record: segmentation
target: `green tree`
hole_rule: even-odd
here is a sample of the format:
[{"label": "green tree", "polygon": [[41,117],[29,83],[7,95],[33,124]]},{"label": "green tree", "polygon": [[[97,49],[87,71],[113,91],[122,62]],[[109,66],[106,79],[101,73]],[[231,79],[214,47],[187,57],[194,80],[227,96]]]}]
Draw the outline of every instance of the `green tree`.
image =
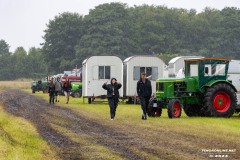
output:
[{"label": "green tree", "polygon": [[219,34],[221,41],[219,41],[220,44],[219,51],[221,54],[227,56],[225,57],[230,57],[234,58],[239,59],[240,47],[240,10],[236,8],[232,7],[225,7],[221,12],[221,14],[223,18],[221,22],[221,29],[219,32]]},{"label": "green tree", "polygon": [[168,53],[177,53],[180,49],[184,47],[184,34],[187,30],[185,29],[187,25],[186,23],[190,13],[194,15],[195,13],[193,9],[189,14],[187,10],[181,9],[174,9],[176,8],[169,9],[164,6],[152,6],[145,5],[141,6],[136,6],[133,8],[131,8],[131,15],[137,29],[137,33],[139,33],[140,38],[140,42],[141,52],[145,54]]},{"label": "green tree", "polygon": [[44,61],[43,52],[42,54],[42,49],[33,47],[31,48],[30,49],[28,53],[27,60],[27,64],[26,64],[28,67],[29,68],[28,71],[30,74],[29,76],[32,78],[41,78],[45,76],[47,76],[48,71],[47,68],[46,62]]},{"label": "green tree", "polygon": [[2,56],[8,54],[9,54],[9,46],[6,42],[5,40],[0,40],[0,56]]},{"label": "green tree", "polygon": [[5,54],[1,56],[0,57],[0,80],[11,80],[15,79],[15,76],[13,70],[13,65],[14,65],[12,60],[12,56],[9,54]]},{"label": "green tree", "polygon": [[[75,63],[75,47],[78,41],[81,37],[83,33],[83,31],[82,16],[76,13],[70,13],[66,12],[56,16],[54,20],[50,20],[46,30],[45,31],[44,30],[45,34],[43,37],[45,41],[43,45],[43,54],[46,62],[48,62],[49,71],[54,73],[58,72],[62,72],[62,71],[67,69],[71,69],[77,64],[73,64]],[[65,62],[67,63],[63,63],[63,61]]]},{"label": "green tree", "polygon": [[112,3],[108,4],[98,5],[95,9],[90,11],[89,15],[84,17],[84,34],[80,40],[79,44],[77,47],[77,53],[79,58],[84,59],[90,56],[95,55],[116,55],[122,58],[130,55],[138,50],[138,46],[134,44],[137,42],[134,40],[135,36],[133,36],[134,32],[133,24],[129,16],[129,12],[127,8],[126,4],[118,3]]},{"label": "green tree", "polygon": [[15,78],[14,76],[15,80],[17,78],[27,78],[31,76],[29,76],[30,74],[28,70],[29,70],[29,69],[27,65],[27,53],[23,47],[18,47],[15,51],[11,58],[13,63],[14,63],[14,65],[10,67],[12,68],[13,66],[13,71]]}]

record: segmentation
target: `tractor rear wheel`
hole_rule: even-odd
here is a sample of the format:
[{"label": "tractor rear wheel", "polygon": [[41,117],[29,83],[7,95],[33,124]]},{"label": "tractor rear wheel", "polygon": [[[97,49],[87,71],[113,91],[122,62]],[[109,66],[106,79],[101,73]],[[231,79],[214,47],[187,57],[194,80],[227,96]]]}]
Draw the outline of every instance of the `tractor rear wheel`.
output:
[{"label": "tractor rear wheel", "polygon": [[[148,116],[151,117],[160,117],[162,113],[162,107],[158,105],[157,100],[158,99],[153,98],[152,100],[151,98],[148,106]],[[155,106],[156,105],[158,106]]]},{"label": "tractor rear wheel", "polygon": [[186,105],[183,107],[185,114],[186,112],[186,115],[190,117],[201,116],[203,115],[201,110],[202,108],[202,106],[198,105]]},{"label": "tractor rear wheel", "polygon": [[168,106],[168,117],[171,118],[179,118],[181,115],[182,108],[179,100],[177,99],[173,99],[169,101]]},{"label": "tractor rear wheel", "polygon": [[236,94],[233,88],[229,85],[225,83],[219,83],[207,89],[204,98],[204,112],[205,116],[222,117],[231,117],[234,113],[237,103]]}]

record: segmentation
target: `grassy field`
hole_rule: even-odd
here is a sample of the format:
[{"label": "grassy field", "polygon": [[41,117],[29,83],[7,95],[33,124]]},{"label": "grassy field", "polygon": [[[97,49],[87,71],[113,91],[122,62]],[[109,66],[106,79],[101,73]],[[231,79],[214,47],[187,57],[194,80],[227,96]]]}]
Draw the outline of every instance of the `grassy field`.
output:
[{"label": "grassy field", "polygon": [[[55,159],[55,153],[49,146],[40,136],[35,127],[24,118],[16,117],[6,112],[3,108],[2,104],[0,102],[0,160],[19,160],[42,159],[40,160],[49,159]],[[31,85],[31,80],[25,79],[21,79],[14,81],[0,81],[0,92],[5,89],[29,89]]]},{"label": "grassy field", "polygon": [[[234,159],[238,156],[240,159],[240,151],[239,149],[240,143],[238,140],[239,135],[240,117],[236,114],[230,118],[217,118],[195,117],[187,117],[183,111],[181,118],[177,119],[169,119],[167,115],[167,111],[168,110],[164,109],[161,118],[150,118],[146,121],[141,121],[141,110],[139,105],[134,105],[120,104],[117,110],[117,114],[116,118],[113,124],[110,120],[109,112],[109,108],[107,102],[91,104],[83,104],[82,99],[70,98],[70,103],[66,105],[65,103],[64,97],[61,97],[60,105],[71,108],[73,110],[77,113],[82,114],[92,119],[115,128],[119,128],[121,130],[126,130],[126,133],[129,129],[133,132],[139,132],[139,130],[142,130],[152,134],[152,138],[156,137],[156,140],[163,140],[167,143],[180,146],[184,148],[188,146],[192,147],[202,155],[206,154],[206,157],[211,156],[203,151],[205,149],[230,149],[234,153],[227,153],[226,155]],[[36,95],[42,97],[47,100],[48,96],[44,94],[39,93]],[[163,136],[162,133],[167,134],[173,138],[167,136],[162,139],[158,137]],[[186,156],[186,158],[183,154],[181,159],[191,159],[191,157]],[[145,153],[137,153],[141,155]],[[196,153],[190,153],[193,154],[198,154]],[[232,157],[230,156],[235,155]]]},{"label": "grassy field", "polygon": [[[141,112],[140,105],[129,105],[120,103],[118,107],[115,121],[110,121],[109,108],[107,102],[98,102],[91,104],[83,103],[82,98],[70,98],[69,104],[65,104],[65,100],[63,96],[61,96],[58,105],[68,108],[81,115],[93,121],[123,133],[136,136],[140,139],[144,139],[151,142],[142,147],[158,151],[162,154],[161,158],[152,152],[148,152],[138,146],[132,146],[128,149],[146,159],[200,159],[209,159],[209,156],[219,156],[219,153],[206,153],[205,150],[225,150],[227,149],[232,151],[220,155],[229,156],[222,159],[236,159],[240,158],[240,143],[238,139],[239,135],[240,117],[236,114],[230,118],[204,118],[202,117],[188,118],[183,111],[180,119],[169,119],[165,108],[160,118],[150,118],[146,121],[141,121]],[[0,105],[0,159],[55,159],[55,150],[41,138],[36,129],[33,125],[23,118],[15,117],[4,111]],[[83,157],[86,159],[97,159],[101,156],[101,159],[121,159],[121,153],[112,150],[103,145],[95,144],[91,142],[95,142],[94,137],[86,134],[78,134],[73,131],[57,125],[52,125],[57,131],[62,132],[74,142],[80,143],[83,147]],[[40,92],[33,95],[42,98],[47,101],[49,96]],[[31,95],[31,90],[24,87],[20,88]]]},{"label": "grassy field", "polygon": [[0,106],[0,159],[3,160],[12,160],[43,159],[54,159],[55,155],[54,151],[52,151],[48,145],[39,135],[34,126],[26,120],[22,118],[16,117],[13,116],[3,110],[1,104]]}]

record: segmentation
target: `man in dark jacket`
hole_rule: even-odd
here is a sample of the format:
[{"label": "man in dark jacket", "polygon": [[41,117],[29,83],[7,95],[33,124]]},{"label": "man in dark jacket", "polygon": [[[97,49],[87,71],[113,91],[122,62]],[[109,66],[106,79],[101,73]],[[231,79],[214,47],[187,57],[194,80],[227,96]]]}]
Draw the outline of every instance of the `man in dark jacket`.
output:
[{"label": "man in dark jacket", "polygon": [[117,82],[116,78],[112,78],[111,80],[111,84],[107,84],[107,82],[104,83],[102,87],[103,89],[107,90],[107,94],[110,110],[111,121],[112,120],[114,120],[116,112],[116,109],[118,105],[119,99],[119,89],[120,89],[122,85],[121,84]]},{"label": "man in dark jacket", "polygon": [[144,73],[141,73],[141,78],[137,83],[137,93],[140,100],[141,106],[143,112],[142,117],[143,120],[146,120],[147,118],[147,113],[149,101],[151,97],[152,93],[152,89],[151,82],[147,77],[146,79],[146,73],[142,72]]}]

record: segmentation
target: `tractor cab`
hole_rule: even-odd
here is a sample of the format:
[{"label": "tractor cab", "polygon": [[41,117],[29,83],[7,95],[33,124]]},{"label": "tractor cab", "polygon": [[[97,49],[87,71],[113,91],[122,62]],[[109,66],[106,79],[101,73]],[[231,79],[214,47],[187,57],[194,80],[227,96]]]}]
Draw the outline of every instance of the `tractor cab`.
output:
[{"label": "tractor cab", "polygon": [[169,118],[176,118],[181,116],[182,108],[187,116],[203,116],[224,117],[228,117],[232,116],[236,108],[236,88],[232,85],[231,81],[227,80],[227,73],[230,59],[220,58],[201,58],[197,59],[189,59],[185,60],[185,78],[162,78],[157,80],[156,85],[156,97],[152,98],[150,101],[148,109],[148,116],[161,116],[162,108],[167,108]]},{"label": "tractor cab", "polygon": [[213,81],[216,82],[216,80],[219,81],[226,81],[227,77],[227,73],[230,59],[220,58],[202,58],[200,59],[189,59],[185,60],[185,76],[188,78],[193,78],[197,81],[199,89],[203,88],[202,87],[211,85],[212,80]]}]

